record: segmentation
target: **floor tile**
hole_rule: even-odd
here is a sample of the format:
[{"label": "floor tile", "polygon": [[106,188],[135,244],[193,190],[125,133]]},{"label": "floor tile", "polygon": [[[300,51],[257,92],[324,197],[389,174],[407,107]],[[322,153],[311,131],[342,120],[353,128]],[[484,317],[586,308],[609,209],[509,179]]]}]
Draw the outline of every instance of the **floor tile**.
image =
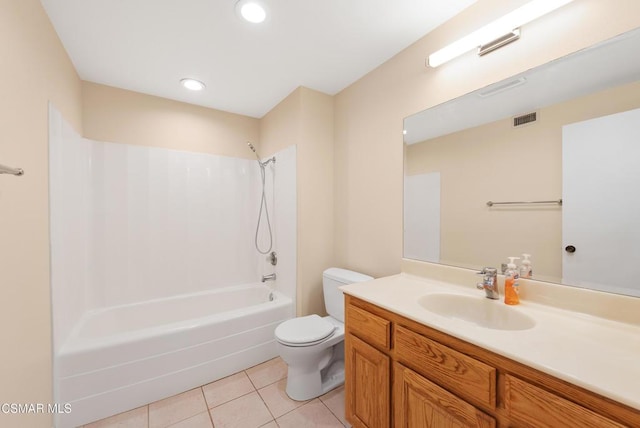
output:
[{"label": "floor tile", "polygon": [[278,357],[246,370],[246,372],[257,390],[264,387],[286,377],[287,373],[287,366],[281,358]]},{"label": "floor tile", "polygon": [[274,421],[272,421],[267,424],[261,426],[260,428],[279,428],[276,422]]},{"label": "floor tile", "polygon": [[122,413],[88,424],[83,427],[87,428],[148,428],[148,406],[142,406],[144,407],[137,408],[127,412]]},{"label": "floor tile", "polygon": [[278,418],[288,412],[305,404],[308,401],[295,401],[288,397],[285,390],[287,380],[286,378],[263,388],[258,391],[261,397],[267,406],[274,418]]},{"label": "floor tile", "polygon": [[175,424],[169,426],[168,428],[214,428],[208,411],[204,412],[181,421]]},{"label": "floor tile", "polygon": [[315,399],[275,420],[280,428],[310,428],[314,427],[331,428],[343,428],[343,425],[323,403],[319,399]]},{"label": "floor tile", "polygon": [[149,404],[149,428],[163,428],[189,418],[203,412],[208,411],[201,387]]},{"label": "floor tile", "polygon": [[274,420],[260,397],[256,391],[231,401],[216,407],[210,410],[211,417],[215,428],[257,428]]},{"label": "floor tile", "polygon": [[346,426],[350,426],[346,420],[345,415],[345,396],[344,385],[321,396],[320,399],[339,420]]},{"label": "floor tile", "polygon": [[205,399],[209,408],[212,408],[256,390],[255,389],[249,378],[244,372],[241,372],[206,385],[202,387]]}]

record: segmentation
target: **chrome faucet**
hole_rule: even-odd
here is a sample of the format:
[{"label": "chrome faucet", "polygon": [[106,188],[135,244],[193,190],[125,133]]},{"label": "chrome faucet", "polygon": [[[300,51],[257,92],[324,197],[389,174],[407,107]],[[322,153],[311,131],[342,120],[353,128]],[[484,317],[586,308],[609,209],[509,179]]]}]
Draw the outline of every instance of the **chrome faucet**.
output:
[{"label": "chrome faucet", "polygon": [[483,280],[481,283],[477,283],[477,289],[484,289],[487,298],[497,300],[500,298],[498,287],[497,278],[497,268],[485,267],[479,274],[483,275]]},{"label": "chrome faucet", "polygon": [[276,280],[276,274],[274,273],[266,275],[264,275],[262,277],[261,282],[272,281]]}]

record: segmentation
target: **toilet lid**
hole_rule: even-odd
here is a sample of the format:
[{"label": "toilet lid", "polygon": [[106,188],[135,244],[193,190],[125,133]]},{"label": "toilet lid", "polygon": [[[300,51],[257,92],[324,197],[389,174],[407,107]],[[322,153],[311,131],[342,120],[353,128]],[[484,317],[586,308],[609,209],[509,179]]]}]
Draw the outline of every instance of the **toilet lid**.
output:
[{"label": "toilet lid", "polygon": [[275,335],[278,341],[294,345],[305,344],[312,344],[321,341],[331,335],[334,331],[336,326],[317,315],[312,315],[301,317],[291,319],[280,324],[275,330]]}]

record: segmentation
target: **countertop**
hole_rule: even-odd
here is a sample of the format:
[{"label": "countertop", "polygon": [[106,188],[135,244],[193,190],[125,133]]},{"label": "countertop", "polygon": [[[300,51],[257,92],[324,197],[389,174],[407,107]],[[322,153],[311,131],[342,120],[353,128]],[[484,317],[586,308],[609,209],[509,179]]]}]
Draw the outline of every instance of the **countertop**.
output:
[{"label": "countertop", "polygon": [[[485,299],[484,292],[471,287],[411,275],[404,273],[361,283],[356,283],[340,287],[346,293],[420,323],[539,370],[634,408],[640,410],[640,326],[607,319],[521,300],[520,304],[508,308],[528,315],[537,322],[532,329],[514,331],[488,329],[463,320],[446,317],[428,311],[418,304],[419,297],[431,293],[453,293]],[[504,305],[502,299],[494,304]]]}]

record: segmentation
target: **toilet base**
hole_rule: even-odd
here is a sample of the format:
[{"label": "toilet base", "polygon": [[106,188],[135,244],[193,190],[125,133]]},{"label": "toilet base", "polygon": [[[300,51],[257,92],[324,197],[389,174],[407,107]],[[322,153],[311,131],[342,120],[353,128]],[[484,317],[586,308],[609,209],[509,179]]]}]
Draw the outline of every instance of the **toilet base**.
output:
[{"label": "toilet base", "polygon": [[288,367],[286,393],[292,399],[298,401],[305,401],[318,397],[343,384],[345,376],[344,363],[344,324],[329,317],[324,317],[336,326],[334,333],[325,341],[309,346],[293,347],[277,342],[278,352]]},{"label": "toilet base", "polygon": [[286,393],[292,399],[298,401],[306,401],[320,396],[344,384],[345,377],[344,364],[344,360],[335,360],[324,369],[320,371],[301,373],[297,372],[294,368],[289,367],[287,380]]}]

